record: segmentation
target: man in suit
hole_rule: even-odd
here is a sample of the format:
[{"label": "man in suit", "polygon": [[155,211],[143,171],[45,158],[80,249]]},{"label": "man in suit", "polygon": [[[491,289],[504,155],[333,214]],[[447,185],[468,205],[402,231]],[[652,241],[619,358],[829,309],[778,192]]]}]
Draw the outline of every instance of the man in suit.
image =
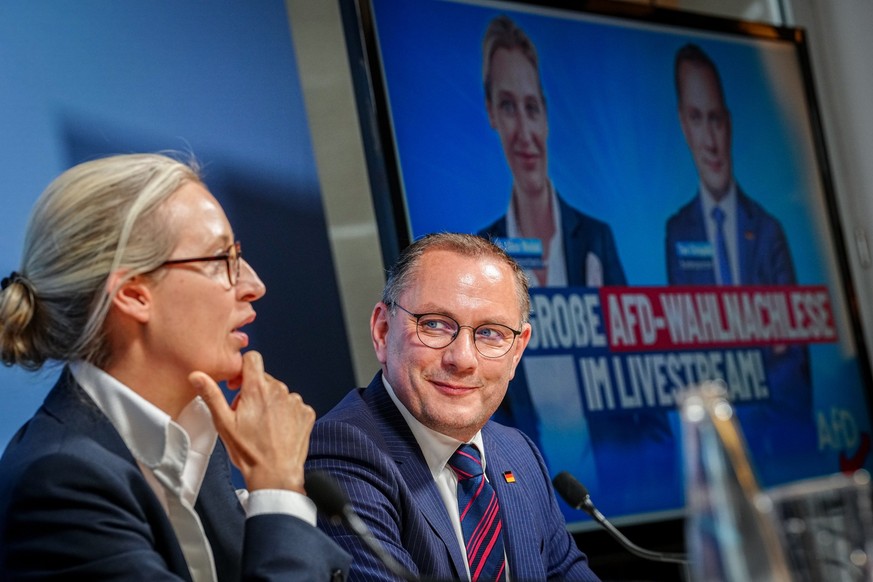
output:
[{"label": "man in suit", "polygon": [[[675,61],[675,76],[680,124],[698,173],[700,183],[697,195],[668,220],[666,231],[666,250],[669,284],[674,285],[790,285],[796,283],[793,265],[786,237],[779,222],[760,205],[745,194],[734,179],[731,154],[732,136],[731,116],[727,107],[720,77],[713,61],[697,45],[689,44],[678,50]],[[719,227],[724,234],[726,259],[726,269],[720,268],[718,235]],[[713,214],[721,215],[721,228]]]},{"label": "man in suit", "polygon": [[[699,46],[688,43],[676,53],[674,71],[680,124],[699,177],[698,194],[669,218],[666,227],[666,254],[668,282],[672,285],[796,285],[795,273],[787,239],[779,221],[740,188],[734,176],[732,162],[732,125],[721,79],[715,64]],[[814,446],[812,407],[812,392],[808,351],[806,346],[779,344],[761,348],[771,401],[754,405],[739,405],[738,414],[752,451],[762,455],[795,454]]]},{"label": "man in suit", "polygon": [[[389,553],[412,573],[431,579],[505,579],[506,571],[513,580],[597,580],[564,525],[543,460],[532,441],[521,432],[488,420],[500,403],[531,335],[526,277],[520,267],[500,248],[479,236],[442,233],[425,236],[406,248],[389,272],[383,296],[371,315],[371,335],[381,370],[368,387],[354,390],[317,423],[312,435],[307,468],[329,472],[348,495],[354,509]],[[489,493],[491,517],[476,523],[490,526],[481,546],[469,539],[468,501],[458,500],[466,489],[464,472],[456,467],[457,456],[474,457],[487,478],[477,485]],[[354,557],[350,580],[396,580],[356,537],[341,527],[324,521],[320,525]],[[480,550],[489,548],[487,560]]]},{"label": "man in suit", "polygon": [[526,34],[507,16],[499,16],[492,21],[485,34],[483,44],[483,76],[486,106],[490,123],[499,136],[513,179],[513,187],[508,212],[492,224],[480,231],[480,235],[497,239],[533,241],[540,251],[524,257],[516,257],[527,270],[532,286],[581,286],[626,285],[626,280],[611,229],[608,224],[583,213],[569,205],[557,192],[548,176],[547,136],[549,130],[545,98],[541,83],[536,48]]}]

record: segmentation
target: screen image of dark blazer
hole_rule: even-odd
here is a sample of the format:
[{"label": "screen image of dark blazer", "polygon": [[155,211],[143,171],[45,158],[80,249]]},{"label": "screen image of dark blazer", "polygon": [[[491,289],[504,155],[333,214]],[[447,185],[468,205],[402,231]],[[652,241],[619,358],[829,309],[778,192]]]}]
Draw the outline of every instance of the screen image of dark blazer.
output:
[{"label": "screen image of dark blazer", "polygon": [[[187,564],[166,513],[116,429],[66,369],[35,415],[10,441],[0,463],[0,580],[68,579],[73,580],[191,580]],[[350,558],[316,528],[295,517],[275,514],[260,515],[246,519],[231,481],[227,453],[219,440],[211,458],[195,509],[199,515],[213,551],[218,580],[341,580]]]},{"label": "screen image of dark blazer", "polygon": [[[770,399],[761,404],[739,405],[737,411],[746,439],[753,453],[766,451],[768,455],[800,455],[816,446],[809,350],[804,344],[765,347],[761,350]],[[740,277],[738,283],[742,285],[795,285],[796,277],[788,241],[780,222],[737,187],[737,242]],[[680,257],[676,246],[690,242],[708,243],[702,203],[698,195],[669,218],[666,227],[666,256],[669,285],[716,285],[712,259],[692,260]],[[758,468],[764,481],[768,481],[768,471],[776,468],[775,464],[760,463]],[[809,476],[799,472],[795,477],[801,478]]]},{"label": "screen image of dark blazer", "polygon": [[[762,206],[747,196],[738,187],[736,206],[738,260],[740,273],[739,283],[745,285],[795,285],[795,273],[786,236],[778,220],[767,212]],[[699,194],[668,219],[666,230],[666,250],[668,273],[668,284],[673,285],[715,285],[716,281],[711,258],[699,260],[682,259],[677,251],[677,245],[689,242],[709,243],[702,203]]]},{"label": "screen image of dark blazer", "polygon": [[[367,388],[354,389],[331,411],[317,422],[312,435],[307,468],[329,472],[349,497],[353,508],[392,555],[414,573],[431,579],[446,580],[468,579],[460,546],[445,506],[421,451],[408,425],[384,388],[380,372]],[[568,532],[554,496],[548,473],[533,443],[517,430],[490,421],[482,430],[486,461],[486,475],[496,490],[500,505],[510,578],[517,581],[552,580],[582,581],[597,580]],[[322,521],[319,525],[354,557],[349,580],[396,580],[358,539],[341,526]],[[510,483],[503,474],[510,470],[516,482]]]},{"label": "screen image of dark blazer", "polygon": [[[627,284],[625,275],[610,226],[606,223],[580,212],[568,204],[558,195],[563,235],[563,244],[567,273],[567,286],[578,287],[587,285],[586,268],[588,253],[594,254],[600,260],[603,271],[603,285],[623,286]],[[507,219],[505,214],[494,223],[479,232],[479,236],[494,238],[507,238]]]}]

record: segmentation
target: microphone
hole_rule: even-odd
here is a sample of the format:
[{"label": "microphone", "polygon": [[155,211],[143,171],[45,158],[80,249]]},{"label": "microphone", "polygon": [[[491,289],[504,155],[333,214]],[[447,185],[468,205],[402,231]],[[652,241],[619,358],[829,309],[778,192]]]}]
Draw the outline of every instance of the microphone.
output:
[{"label": "microphone", "polygon": [[571,507],[585,511],[628,551],[642,558],[650,560],[683,564],[689,564],[687,556],[683,554],[656,552],[639,547],[633,543],[608,521],[594,505],[585,486],[567,471],[563,471],[554,477],[552,482],[557,492]]},{"label": "microphone", "polygon": [[318,510],[334,523],[344,523],[393,574],[409,582],[420,582],[424,581],[398,562],[373,535],[366,525],[352,508],[350,502],[345,494],[339,487],[334,479],[326,473],[318,471],[312,471],[305,474],[305,479],[307,495],[315,504]]}]

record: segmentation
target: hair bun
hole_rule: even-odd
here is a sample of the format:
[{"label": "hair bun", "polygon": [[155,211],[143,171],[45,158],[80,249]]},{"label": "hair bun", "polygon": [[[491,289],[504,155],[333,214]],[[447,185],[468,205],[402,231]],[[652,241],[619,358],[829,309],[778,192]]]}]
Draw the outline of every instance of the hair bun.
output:
[{"label": "hair bun", "polygon": [[4,290],[8,288],[12,284],[20,281],[22,277],[18,272],[12,271],[8,277],[4,277],[0,282],[0,290]]}]

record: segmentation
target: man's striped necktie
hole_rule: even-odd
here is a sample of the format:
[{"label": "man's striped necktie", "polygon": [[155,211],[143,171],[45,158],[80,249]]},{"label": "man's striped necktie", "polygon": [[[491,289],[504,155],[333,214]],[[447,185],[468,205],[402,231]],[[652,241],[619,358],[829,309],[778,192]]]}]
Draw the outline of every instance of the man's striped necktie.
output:
[{"label": "man's striped necktie", "polygon": [[448,464],[458,478],[458,502],[460,518],[466,549],[468,563],[472,581],[501,581],[505,579],[505,557],[502,533],[502,527],[497,496],[494,490],[485,478],[479,451],[474,445],[462,444],[450,459]]}]

